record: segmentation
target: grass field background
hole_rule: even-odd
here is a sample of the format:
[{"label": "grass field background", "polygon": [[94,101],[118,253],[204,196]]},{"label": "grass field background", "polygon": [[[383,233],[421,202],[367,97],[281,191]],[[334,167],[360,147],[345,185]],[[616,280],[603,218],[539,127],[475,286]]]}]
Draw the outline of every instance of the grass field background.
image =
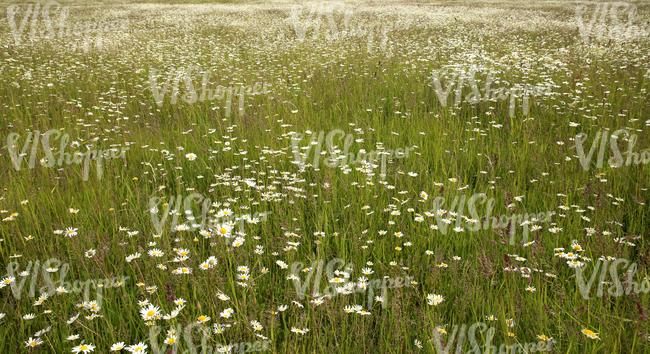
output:
[{"label": "grass field background", "polygon": [[[456,326],[483,322],[495,329],[493,345],[539,342],[542,335],[554,338],[553,353],[646,353],[649,342],[647,293],[611,295],[596,296],[599,274],[587,300],[580,293],[573,270],[555,248],[580,255],[588,277],[602,255],[637,263],[636,282],[646,279],[648,263],[648,166],[640,163],[613,168],[606,163],[612,155],[608,137],[603,168],[596,167],[598,148],[585,172],[574,147],[577,134],[585,133],[587,152],[597,132],[625,130],[637,135],[635,153],[648,150],[650,64],[647,3],[629,1],[618,17],[625,35],[614,35],[615,21],[603,11],[590,32],[577,24],[576,7],[584,5],[583,26],[588,26],[594,12],[614,3],[576,2],[349,2],[333,5],[243,2],[220,4],[98,2],[62,3],[70,7],[65,26],[115,21],[125,24],[104,32],[30,37],[32,21],[27,22],[18,44],[4,3],[0,25],[1,134],[0,268],[19,262],[21,272],[31,263],[55,258],[70,266],[65,281],[129,277],[122,287],[104,289],[100,309],[77,307],[84,299],[81,293],[54,294],[37,307],[27,294],[34,273],[28,276],[19,300],[8,285],[0,291],[0,346],[2,353],[66,353],[84,341],[106,354],[114,343],[151,345],[150,331],[155,324],[164,330],[157,338],[161,344],[169,327],[194,323],[201,315],[212,318],[202,326],[232,325],[209,336],[210,345],[271,340],[271,353],[436,353],[434,330],[446,325],[445,344]],[[480,192],[496,200],[493,215],[557,212],[529,237],[534,243],[524,247],[518,225],[515,245],[508,244],[509,230],[490,228],[463,232],[435,230],[434,199],[444,197],[448,211],[455,196],[470,196]],[[236,222],[230,239],[193,231],[173,231],[169,220],[159,236],[150,213],[152,198],[187,197],[194,192],[221,204],[210,207],[210,218],[227,209],[236,214],[271,212],[266,221],[244,224],[242,246],[232,247],[240,223]],[[367,314],[345,311],[345,306],[366,305],[367,293],[321,297],[312,295],[313,279],[303,300],[289,276],[295,261],[307,266],[339,258],[354,265],[349,280],[412,277],[416,283],[389,290],[383,304],[376,301]],[[311,135],[336,129],[355,137],[349,152],[415,147],[409,156],[387,162],[386,175],[359,163],[345,168],[324,166],[325,153],[315,169],[313,148],[303,169],[293,162],[292,131],[306,136],[298,145],[306,147]],[[55,130],[71,137],[66,152],[129,147],[122,158],[106,160],[99,180],[95,160],[85,181],[82,165],[39,166],[45,152],[41,143],[36,149],[36,166],[29,169],[30,150],[17,171],[6,139],[12,132],[21,135],[14,149],[21,150],[29,132]],[[225,113],[226,98],[187,103],[181,99],[189,90],[181,78],[176,105],[168,92],[158,106],[150,84],[150,74],[157,72],[156,85],[189,66],[198,67],[188,79],[200,96],[203,73],[211,70],[208,87],[268,84],[268,92],[245,96],[243,115],[234,95],[230,114]],[[467,76],[474,70],[482,95],[489,71],[495,88],[519,85],[548,85],[550,92],[530,98],[527,116],[520,96],[511,117],[509,100],[465,101],[471,90],[467,78],[457,107],[454,89],[443,106],[432,81],[437,71],[445,88],[457,73]],[[175,309],[178,298],[187,301],[174,319],[143,319],[139,302],[147,300],[164,315]],[[39,346],[30,349],[25,342],[50,325]],[[29,5],[16,2],[18,27]],[[213,255],[217,266],[202,271],[199,265]],[[443,295],[443,303],[427,304],[427,294]],[[188,349],[186,338],[179,334],[177,353]],[[179,249],[188,250],[187,259],[175,262]],[[200,202],[191,205],[194,217],[201,216]],[[192,268],[191,274],[172,274],[179,267]],[[35,23],[40,33],[46,26],[41,15]],[[39,270],[36,289],[47,284]],[[626,152],[628,140],[619,138],[619,149]],[[165,253],[161,258],[147,254],[153,248]],[[598,333],[598,340],[581,333],[584,329]],[[66,228],[77,228],[76,236],[66,237]],[[295,30],[307,25],[302,41]],[[306,21],[311,10],[320,23]],[[228,307],[235,312],[227,318],[221,315]],[[138,253],[142,256],[127,263],[126,257]],[[308,271],[295,274],[304,282]],[[344,139],[334,142],[343,151]],[[303,335],[290,329],[309,329]],[[617,269],[622,281],[626,269]]]}]

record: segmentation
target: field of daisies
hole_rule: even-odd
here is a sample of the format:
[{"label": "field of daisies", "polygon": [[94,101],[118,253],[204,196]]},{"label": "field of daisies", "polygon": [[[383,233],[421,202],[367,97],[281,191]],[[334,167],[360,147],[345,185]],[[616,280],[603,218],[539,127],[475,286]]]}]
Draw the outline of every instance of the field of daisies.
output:
[{"label": "field of daisies", "polygon": [[476,1],[389,1],[308,3],[235,1],[57,1],[0,3],[0,353],[9,353],[441,353],[650,353],[649,209],[650,115],[650,5],[640,2]]}]

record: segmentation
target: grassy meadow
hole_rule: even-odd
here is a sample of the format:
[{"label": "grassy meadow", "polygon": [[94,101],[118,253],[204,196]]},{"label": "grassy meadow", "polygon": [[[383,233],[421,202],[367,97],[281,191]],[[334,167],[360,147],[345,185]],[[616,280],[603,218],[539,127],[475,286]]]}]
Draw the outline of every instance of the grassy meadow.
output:
[{"label": "grassy meadow", "polygon": [[[0,353],[196,353],[229,350],[227,345],[266,341],[269,353],[440,353],[486,353],[484,344],[551,343],[548,353],[650,353],[650,294],[634,290],[627,277],[642,285],[650,266],[649,221],[649,153],[650,5],[644,2],[477,1],[368,1],[331,3],[168,1],[61,1],[57,3],[3,2],[0,7],[0,277]],[[549,218],[500,224],[491,217],[545,213]],[[474,333],[479,348],[453,330],[481,323],[492,329]],[[328,165],[326,158],[354,152],[355,159]],[[473,214],[466,206],[477,193],[485,194]],[[610,261],[607,273],[594,272],[601,259]],[[629,145],[641,157],[627,165]],[[89,281],[122,278],[100,288]],[[584,155],[574,147],[583,132]],[[530,95],[512,88],[542,88]],[[616,164],[616,145],[626,163]],[[517,353],[536,351],[528,345]],[[247,351],[241,344],[230,352]],[[75,162],[75,151],[86,154]]]}]

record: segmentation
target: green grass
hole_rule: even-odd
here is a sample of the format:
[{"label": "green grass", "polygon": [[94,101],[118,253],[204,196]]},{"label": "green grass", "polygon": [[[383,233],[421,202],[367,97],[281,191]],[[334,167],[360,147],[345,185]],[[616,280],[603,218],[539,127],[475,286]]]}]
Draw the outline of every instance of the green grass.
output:
[{"label": "green grass", "polygon": [[[105,34],[100,49],[95,38],[85,51],[78,36],[16,44],[6,21],[0,22],[1,138],[0,162],[1,219],[18,212],[14,221],[0,221],[0,269],[17,260],[23,271],[28,263],[56,258],[69,265],[66,281],[129,277],[124,287],[104,289],[100,317],[88,321],[89,310],[76,308],[83,294],[52,295],[39,307],[27,296],[32,274],[18,300],[7,286],[0,291],[0,348],[9,353],[64,353],[84,340],[106,353],[114,342],[148,343],[150,328],[140,316],[138,302],[146,299],[167,314],[175,308],[173,299],[184,298],[187,305],[175,319],[154,321],[165,331],[176,324],[185,328],[203,314],[212,318],[207,325],[232,324],[223,334],[210,334],[210,345],[257,341],[256,333],[269,338],[273,353],[435,353],[434,328],[446,325],[446,342],[455,327],[482,322],[495,329],[493,345],[536,342],[542,333],[556,340],[552,353],[644,353],[648,350],[648,294],[610,296],[597,297],[594,284],[589,301],[580,294],[573,269],[555,255],[557,246],[569,251],[574,239],[584,250],[587,277],[601,255],[621,258],[637,264],[637,283],[647,275],[650,251],[646,243],[649,165],[596,168],[597,149],[587,171],[583,170],[571,140],[584,131],[588,150],[597,131],[627,129],[637,134],[636,153],[648,149],[648,35],[624,40],[595,39],[585,45],[575,24],[575,4],[545,3],[442,3],[352,4],[351,26],[388,23],[405,26],[388,34],[385,47],[376,33],[368,52],[369,36],[350,36],[328,41],[324,35],[330,24],[325,16],[319,32],[310,27],[303,42],[298,42],[290,16],[291,4],[199,5],[84,4],[71,9],[69,23],[129,19],[128,28]],[[245,244],[234,249],[221,237],[203,238],[198,231],[172,233],[169,219],[159,239],[149,212],[151,198],[187,197],[193,192],[222,203],[234,198],[229,207],[235,214],[271,211],[266,222],[245,225]],[[292,263],[325,264],[337,258],[354,265],[353,281],[365,266],[374,269],[370,279],[413,277],[418,285],[388,290],[385,307],[375,302],[368,316],[344,312],[345,305],[366,305],[367,293],[335,296],[318,306],[311,304],[314,276],[303,301],[289,276]],[[493,214],[558,212],[530,236],[534,244],[523,248],[519,226],[516,245],[508,244],[508,230],[490,228],[461,233],[430,230],[436,219],[425,215],[438,196],[446,198],[447,211],[454,197],[482,193],[496,200]],[[351,152],[376,150],[378,141],[387,149],[418,146],[408,157],[389,162],[384,185],[378,168],[371,177],[351,165],[349,173],[323,164],[300,171],[294,160],[289,132],[328,133],[335,128],[364,141],[352,143]],[[269,82],[271,93],[245,97],[245,115],[239,115],[237,99],[228,118],[222,101],[171,104],[168,93],[159,108],[147,83],[152,69],[162,73],[159,83],[173,70],[191,65],[212,70],[210,87]],[[129,147],[124,159],[106,160],[100,181],[93,161],[87,182],[80,165],[37,166],[45,153],[39,145],[35,169],[28,169],[26,156],[19,171],[14,169],[5,142],[9,133],[20,133],[19,149],[30,131],[44,132],[55,128],[81,144],[65,152]],[[520,98],[512,118],[505,100],[453,105],[454,91],[443,108],[430,80],[434,70],[451,75],[461,68],[468,73],[474,64],[481,69],[476,76],[482,94],[488,70],[501,81],[492,87],[552,83],[552,95],[532,98],[529,117],[523,116]],[[22,342],[50,325],[41,345],[29,351]],[[248,287],[238,285],[237,266],[249,266]],[[533,269],[529,279],[503,269],[511,265]],[[189,249],[189,259],[180,264],[173,262],[175,248]],[[198,265],[212,255],[219,259],[216,267],[202,272]],[[444,295],[445,301],[435,307],[426,304],[428,293]],[[80,229],[74,238],[52,233],[69,227]],[[174,275],[170,271],[182,266],[192,267],[192,275]],[[648,19],[648,5],[637,3],[637,16]],[[200,95],[201,75],[193,72],[192,84]],[[582,328],[599,333],[600,341],[585,337]],[[163,258],[149,257],[151,247],[164,251]],[[264,329],[255,333],[248,322],[258,320]],[[630,247],[613,240],[625,236],[636,245]],[[219,317],[226,307],[235,310],[232,318]],[[242,182],[249,177],[263,188],[252,188]],[[201,216],[200,202],[192,204],[193,216]],[[292,327],[310,329],[305,335],[290,332]],[[129,263],[124,259],[138,251],[143,255]],[[215,296],[220,290],[231,298],[225,302]],[[182,335],[178,353],[189,348]],[[342,11],[333,18],[341,31]],[[272,314],[279,305],[290,305],[286,311]],[[72,325],[65,322],[80,311],[81,315]],[[83,255],[89,248],[97,251],[92,259]],[[590,19],[595,6],[590,4],[585,18]],[[40,273],[35,288],[46,285]],[[36,313],[36,319],[23,320],[27,313]],[[255,254],[256,245],[263,246],[264,254]],[[486,333],[478,336],[482,351]],[[140,232],[131,237],[122,228]],[[181,79],[180,94],[188,92]],[[605,161],[613,155],[607,145]],[[297,272],[303,283],[308,273]],[[622,281],[626,269],[617,268]],[[282,270],[276,260],[290,265]],[[414,221],[416,212],[426,221]],[[195,152],[196,161],[184,157]],[[201,343],[196,330],[193,343]],[[472,91],[465,85],[463,98]],[[300,242],[293,250],[288,242]]]}]

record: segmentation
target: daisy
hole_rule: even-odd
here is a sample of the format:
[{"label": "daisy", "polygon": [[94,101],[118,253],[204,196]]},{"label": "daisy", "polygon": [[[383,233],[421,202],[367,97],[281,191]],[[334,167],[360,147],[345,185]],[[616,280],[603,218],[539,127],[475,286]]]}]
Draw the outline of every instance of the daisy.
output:
[{"label": "daisy", "polygon": [[77,234],[78,228],[74,228],[70,227],[65,230],[65,236],[70,237],[76,236]]},{"label": "daisy", "polygon": [[141,257],[141,254],[139,252],[135,252],[137,253],[127,256],[125,259],[127,263],[130,263],[132,260],[137,259]]},{"label": "daisy", "polygon": [[234,310],[232,308],[228,308],[226,309],[220,313],[220,316],[224,318],[229,318],[234,314]]},{"label": "daisy", "polygon": [[76,315],[72,317],[67,321],[65,322],[70,325],[71,324],[75,322],[76,320],[80,315],[80,313],[77,313]]},{"label": "daisy", "polygon": [[158,249],[154,249],[156,248],[149,250],[148,253],[151,257],[162,257],[164,254],[164,252]]},{"label": "daisy", "polygon": [[216,225],[213,231],[212,232],[217,235],[223,237],[230,237],[230,235],[232,231],[232,226],[227,223],[222,223],[224,224]]},{"label": "daisy", "polygon": [[441,295],[432,294],[428,294],[427,297],[428,304],[431,305],[436,306],[444,301],[444,297]]},{"label": "daisy", "polygon": [[260,322],[252,320],[250,323],[255,331],[260,331],[264,328],[263,327]]},{"label": "daisy", "polygon": [[81,353],[79,352],[88,353],[94,351],[95,347],[94,345],[90,344],[86,344],[82,343],[82,344],[72,348],[72,352],[75,353]]},{"label": "daisy", "polygon": [[233,240],[232,247],[238,247],[244,244],[245,240],[245,239],[241,237],[237,237],[234,241]]},{"label": "daisy", "polygon": [[2,286],[3,287],[12,283],[15,281],[15,277],[9,276],[8,276],[4,278],[0,281],[0,286]]},{"label": "daisy", "polygon": [[124,348],[128,351],[132,353],[138,354],[139,353],[144,353],[144,350],[148,348],[148,346],[143,343],[145,342],[140,342],[140,343]]},{"label": "daisy", "polygon": [[38,338],[35,339],[31,337],[27,340],[29,341],[24,342],[27,348],[28,347],[35,347],[39,345],[43,344],[43,341]]},{"label": "daisy", "polygon": [[422,349],[423,347],[421,343],[421,341],[420,341],[416,339],[415,338],[414,343],[419,349]]},{"label": "daisy", "polygon": [[160,315],[160,311],[159,307],[155,307],[155,306],[151,304],[146,307],[143,307],[140,311],[140,313],[142,317],[145,321],[148,321],[155,318]]},{"label": "daisy", "polygon": [[567,264],[572,268],[579,268],[583,266],[584,264],[584,263],[577,261],[567,261]]},{"label": "daisy", "polygon": [[307,333],[309,330],[308,328],[298,329],[300,328],[292,327],[291,330],[291,332],[298,333],[303,335]]},{"label": "daisy", "polygon": [[217,334],[222,334],[225,330],[226,327],[224,325],[218,324],[214,324],[214,333]]},{"label": "daisy", "polygon": [[598,339],[600,340],[599,336],[598,338],[598,333],[596,333],[590,330],[586,329],[583,329],[580,331],[588,337],[592,339]]}]

